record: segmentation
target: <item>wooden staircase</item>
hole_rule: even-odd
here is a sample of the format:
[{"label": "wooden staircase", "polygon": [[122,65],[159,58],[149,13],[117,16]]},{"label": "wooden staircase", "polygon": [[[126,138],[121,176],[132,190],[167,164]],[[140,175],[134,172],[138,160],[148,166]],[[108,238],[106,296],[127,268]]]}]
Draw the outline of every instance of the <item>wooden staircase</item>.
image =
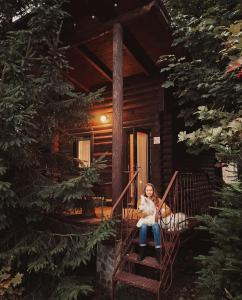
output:
[{"label": "wooden staircase", "polygon": [[[182,200],[183,210],[187,216],[187,227],[182,229],[178,227],[174,228],[162,228],[162,224],[160,224],[161,230],[161,248],[160,265],[156,259],[153,238],[148,239],[146,249],[147,255],[144,260],[138,262],[138,252],[139,248],[138,229],[135,225],[137,221],[132,219],[134,215],[129,219],[128,209],[123,209],[129,207],[118,198],[118,203],[122,203],[121,232],[121,238],[119,241],[119,247],[120,251],[117,254],[117,264],[113,274],[112,290],[113,292],[113,300],[115,299],[115,295],[116,287],[118,283],[138,288],[152,294],[157,300],[161,300],[161,295],[167,291],[171,285],[173,274],[173,267],[175,260],[177,254],[182,241],[190,235],[189,231],[193,230],[194,222],[190,222],[192,219],[191,205],[196,208],[196,214],[198,210],[197,199],[194,198],[194,194],[198,187],[191,188],[192,186],[189,181],[189,188],[191,192],[183,186],[184,181],[187,185],[187,177],[185,180],[178,176],[178,172],[175,172],[162,198],[162,203],[164,202],[172,208],[172,211],[179,211],[181,205],[178,202],[180,198]],[[128,186],[137,178],[137,172],[129,183]],[[128,192],[127,186],[121,196],[124,198],[125,193]],[[186,197],[190,202],[185,209]],[[204,188],[202,188],[203,196],[204,201]],[[208,185],[206,188],[209,196]]]},{"label": "wooden staircase", "polygon": [[[137,252],[133,252],[132,246],[131,250],[125,255],[122,263],[117,272],[113,278],[113,293],[115,293],[115,287],[118,282],[124,284],[138,288],[146,291],[155,295],[160,300],[160,293],[162,285],[162,282],[165,278],[166,283],[168,279],[166,269],[170,266],[170,263],[166,263],[165,260],[166,255],[164,255],[162,260],[160,264],[156,261],[155,257],[151,254],[145,257],[142,261],[138,261],[138,256]],[[150,251],[154,249],[152,241],[149,241],[147,247],[151,247]],[[172,254],[172,248],[175,249],[175,244],[170,244],[169,247]],[[137,240],[133,239],[133,244],[137,244]],[[139,267],[141,267],[139,271]]]},{"label": "wooden staircase", "polygon": [[126,285],[135,287],[146,291],[155,295],[159,299],[162,291],[170,284],[169,279],[171,279],[168,271],[172,266],[175,259],[176,254],[179,248],[179,239],[177,239],[172,242],[167,242],[162,244],[161,253],[161,263],[159,264],[154,256],[155,252],[154,243],[152,239],[148,239],[146,249],[147,255],[142,261],[138,261],[138,239],[136,235],[131,241],[131,244],[129,250],[123,256],[113,277],[113,299],[115,299],[115,288],[118,282]]}]

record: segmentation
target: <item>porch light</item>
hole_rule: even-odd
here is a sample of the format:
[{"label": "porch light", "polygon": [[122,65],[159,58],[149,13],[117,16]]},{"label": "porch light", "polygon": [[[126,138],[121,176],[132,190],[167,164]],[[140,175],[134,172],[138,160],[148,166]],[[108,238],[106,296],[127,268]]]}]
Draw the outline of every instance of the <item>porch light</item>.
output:
[{"label": "porch light", "polygon": [[105,124],[106,122],[107,124],[109,119],[107,115],[101,115],[100,118],[101,123]]},{"label": "porch light", "polygon": [[118,5],[119,4],[115,2],[114,5],[114,7],[117,7]]}]

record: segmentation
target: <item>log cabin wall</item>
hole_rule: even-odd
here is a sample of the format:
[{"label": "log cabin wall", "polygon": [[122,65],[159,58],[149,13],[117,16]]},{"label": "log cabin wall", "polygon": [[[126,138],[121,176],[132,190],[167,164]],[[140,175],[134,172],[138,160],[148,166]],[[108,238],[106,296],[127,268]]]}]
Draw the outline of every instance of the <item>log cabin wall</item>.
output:
[{"label": "log cabin wall", "polygon": [[174,103],[172,93],[168,90],[164,90],[164,108],[160,115],[160,123],[161,133],[160,131],[161,139],[161,146],[160,157],[161,165],[160,169],[161,177],[161,188],[163,193],[169,183],[174,171],[174,149],[176,146],[176,142],[174,139],[174,132],[175,128],[174,119],[174,108],[173,110]]},{"label": "log cabin wall", "polygon": [[160,157],[161,165],[160,169],[161,179],[161,188],[163,192],[167,186],[168,185],[174,171],[174,164],[173,162],[174,158],[173,154],[174,142],[174,133],[173,131],[174,127],[173,120],[173,116],[171,112],[162,112],[160,120],[161,132],[161,147]]},{"label": "log cabin wall", "polygon": [[[159,192],[161,191],[161,144],[154,144],[154,137],[160,137],[160,115],[163,109],[164,104],[163,93],[161,86],[160,80],[146,78],[142,80],[137,80],[124,84],[124,96],[123,119],[123,130],[125,145],[124,150],[123,165],[124,177],[123,186],[127,178],[127,142],[126,135],[128,130],[137,129],[141,129],[148,130],[150,134],[150,176],[149,180],[156,186]],[[87,127],[71,128],[67,131],[75,138],[78,139],[84,136],[92,136],[92,156],[95,160],[101,156],[105,156],[107,166],[101,173],[102,182],[96,191],[97,195],[111,198],[112,192],[112,104],[112,92],[111,89],[104,92],[104,101],[100,104],[95,105],[90,111],[91,117],[90,123]],[[61,151],[68,155],[73,155],[73,144],[62,143],[60,147]],[[101,114],[108,116],[108,122],[105,124],[101,124],[100,119]]]}]

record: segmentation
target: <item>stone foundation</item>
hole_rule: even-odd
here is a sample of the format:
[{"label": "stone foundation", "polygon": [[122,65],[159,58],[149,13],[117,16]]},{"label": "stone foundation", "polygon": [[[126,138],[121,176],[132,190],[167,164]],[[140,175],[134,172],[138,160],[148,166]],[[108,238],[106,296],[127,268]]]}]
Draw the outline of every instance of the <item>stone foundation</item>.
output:
[{"label": "stone foundation", "polygon": [[111,296],[112,294],[112,278],[113,272],[118,260],[117,257],[117,247],[114,245],[107,245],[103,244],[98,246],[97,253],[97,262],[96,266],[97,270],[98,285],[104,290],[107,295]]}]

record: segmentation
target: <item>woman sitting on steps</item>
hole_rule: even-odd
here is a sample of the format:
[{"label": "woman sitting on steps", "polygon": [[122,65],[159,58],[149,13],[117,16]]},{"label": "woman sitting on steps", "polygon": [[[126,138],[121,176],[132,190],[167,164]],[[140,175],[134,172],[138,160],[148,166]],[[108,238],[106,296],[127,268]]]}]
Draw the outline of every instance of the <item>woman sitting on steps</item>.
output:
[{"label": "woman sitting on steps", "polygon": [[[139,253],[138,260],[140,261],[144,259],[146,255],[145,255],[147,243],[147,231],[149,225],[150,227],[151,225],[155,244],[156,258],[159,264],[160,262],[160,250],[161,246],[160,237],[160,227],[158,223],[158,218],[159,214],[158,209],[161,204],[161,199],[157,195],[154,185],[150,183],[147,183],[144,188],[144,192],[141,196],[141,204],[137,207],[141,212],[141,217],[136,225],[139,229]],[[167,205],[163,204],[161,210],[163,218],[170,213],[170,209]]]}]

